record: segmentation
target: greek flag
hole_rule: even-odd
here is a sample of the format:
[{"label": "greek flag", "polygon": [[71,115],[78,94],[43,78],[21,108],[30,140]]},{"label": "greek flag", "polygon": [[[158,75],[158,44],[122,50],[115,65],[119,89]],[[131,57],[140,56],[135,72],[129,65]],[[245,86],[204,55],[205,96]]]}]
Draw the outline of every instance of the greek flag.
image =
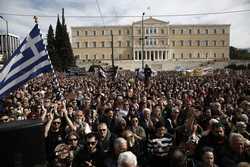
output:
[{"label": "greek flag", "polygon": [[51,63],[43,42],[42,36],[39,28],[37,23],[29,34],[11,56],[3,68],[0,74],[0,100],[6,95],[24,84],[29,80],[35,77],[44,72],[49,72],[52,68]]}]

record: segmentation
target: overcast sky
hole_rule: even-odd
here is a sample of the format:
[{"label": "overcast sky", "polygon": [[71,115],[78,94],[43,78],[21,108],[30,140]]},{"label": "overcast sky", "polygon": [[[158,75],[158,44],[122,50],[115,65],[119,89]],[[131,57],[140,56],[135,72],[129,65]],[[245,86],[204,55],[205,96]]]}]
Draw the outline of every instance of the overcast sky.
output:
[{"label": "overcast sky", "polygon": [[[46,34],[50,23],[55,28],[57,14],[61,14],[61,8],[65,8],[66,23],[68,26],[68,30],[70,30],[70,26],[76,26],[111,25],[129,25],[136,21],[141,20],[141,17],[121,17],[103,18],[105,19],[97,18],[73,17],[66,17],[69,16],[100,16],[100,11],[103,16],[122,16],[126,15],[133,16],[140,16],[144,12],[147,14],[144,16],[166,15],[190,13],[202,13],[219,12],[241,10],[250,10],[250,0],[0,0],[0,15],[8,20],[9,28],[9,32],[17,35],[21,37],[21,39],[26,36],[33,26],[34,22],[31,16],[19,16],[7,15],[10,14],[14,14],[52,16],[56,17],[39,17],[39,25],[43,33]],[[220,15],[208,15],[185,17],[164,17],[156,18],[164,21],[168,21],[172,24],[231,24],[230,45],[241,48],[250,48],[250,12],[243,12],[241,13],[236,13]],[[6,32],[5,23],[1,18],[0,23],[0,32]],[[97,1],[98,2],[100,10],[98,9]]]}]

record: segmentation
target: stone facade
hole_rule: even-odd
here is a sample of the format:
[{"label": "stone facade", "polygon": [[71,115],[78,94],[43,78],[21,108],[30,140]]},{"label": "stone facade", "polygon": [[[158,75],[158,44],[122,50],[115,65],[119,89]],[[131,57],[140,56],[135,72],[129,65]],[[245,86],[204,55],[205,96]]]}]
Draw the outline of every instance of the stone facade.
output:
[{"label": "stone facade", "polygon": [[7,39],[7,34],[3,34],[5,33],[1,34],[0,35],[0,54],[2,57],[11,56],[20,44],[19,37],[13,34],[8,33],[8,37]]},{"label": "stone facade", "polygon": [[228,61],[229,57],[230,25],[214,25],[210,24],[198,25],[172,25],[166,22],[149,17],[143,21],[144,33],[142,36],[142,21],[135,22],[131,25],[123,26],[107,26],[77,27],[71,27],[72,37],[72,46],[74,55],[78,57],[78,62],[82,63],[95,61],[102,62],[111,62],[112,47],[111,46],[111,31],[113,35],[113,42],[114,46],[113,48],[115,61],[130,60],[131,62],[142,61],[142,41],[144,41],[144,62],[151,62],[166,62],[171,60],[178,61],[188,61],[186,60],[195,61],[200,60],[201,62],[214,60],[219,61]]}]

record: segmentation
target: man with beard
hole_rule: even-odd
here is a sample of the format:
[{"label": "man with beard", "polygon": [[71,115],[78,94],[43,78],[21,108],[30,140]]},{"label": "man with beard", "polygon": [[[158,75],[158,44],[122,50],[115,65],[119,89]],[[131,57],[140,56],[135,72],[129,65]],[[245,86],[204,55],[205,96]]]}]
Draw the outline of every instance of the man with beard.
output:
[{"label": "man with beard", "polygon": [[81,144],[85,143],[83,142],[85,141],[81,141],[84,140],[86,134],[90,133],[91,131],[89,124],[85,121],[86,117],[85,119],[85,115],[83,111],[79,110],[75,113],[74,117],[75,115],[73,123],[73,130],[77,132],[79,135],[80,140],[81,138],[80,143]]},{"label": "man with beard", "polygon": [[98,135],[99,145],[103,150],[106,153],[112,150],[112,146],[115,138],[113,134],[112,134],[108,128],[106,123],[102,122],[103,123],[99,123],[99,125],[97,127]]},{"label": "man with beard", "polygon": [[196,149],[195,157],[199,160],[201,160],[201,158],[200,156],[203,148],[206,147],[210,147],[214,149],[215,159],[215,163],[219,162],[218,161],[225,152],[225,147],[227,144],[227,142],[223,125],[220,123],[214,123],[211,130],[207,136],[203,136],[199,141],[198,145]]}]

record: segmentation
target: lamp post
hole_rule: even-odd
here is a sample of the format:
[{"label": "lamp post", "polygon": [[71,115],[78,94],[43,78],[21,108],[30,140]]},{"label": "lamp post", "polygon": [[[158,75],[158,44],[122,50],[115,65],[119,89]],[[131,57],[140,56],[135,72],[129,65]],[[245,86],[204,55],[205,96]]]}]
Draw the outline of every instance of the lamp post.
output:
[{"label": "lamp post", "polygon": [[0,18],[4,20],[6,23],[6,36],[7,40],[6,38],[6,45],[7,43],[6,48],[6,61],[8,59],[9,55],[9,38],[8,25],[8,21],[2,16],[0,16]]},{"label": "lamp post", "polygon": [[142,35],[141,39],[142,43],[142,69],[144,69],[144,39],[145,41],[144,32],[144,18],[145,12],[143,12],[142,17]]}]

